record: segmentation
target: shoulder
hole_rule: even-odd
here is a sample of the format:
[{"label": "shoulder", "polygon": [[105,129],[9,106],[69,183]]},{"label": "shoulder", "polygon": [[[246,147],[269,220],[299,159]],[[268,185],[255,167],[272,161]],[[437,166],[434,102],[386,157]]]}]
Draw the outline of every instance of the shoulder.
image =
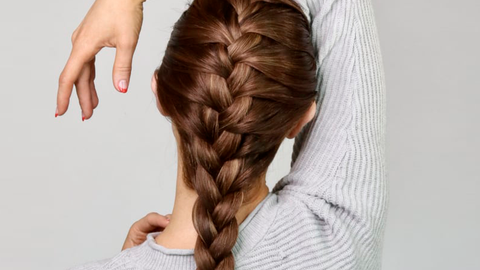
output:
[{"label": "shoulder", "polygon": [[295,0],[295,1],[301,8],[303,12],[306,16],[309,22],[311,23],[311,16],[308,4],[307,5],[307,0]]},{"label": "shoulder", "polygon": [[126,270],[135,269],[134,264],[135,266],[134,256],[131,255],[141,246],[137,246],[132,248],[124,250],[116,255],[110,258],[100,259],[102,260],[93,261],[78,265],[66,270]]},{"label": "shoulder", "polygon": [[314,210],[310,206],[312,201],[316,201],[316,197],[312,196],[296,190],[295,186],[289,186],[275,192],[278,194],[279,207],[281,208],[276,218],[282,220],[287,220],[291,219],[292,223],[295,223],[295,220],[303,220],[312,218],[316,219],[316,214]]},{"label": "shoulder", "polygon": [[102,269],[103,265],[111,259],[109,258],[100,260],[96,261],[92,261],[87,263],[85,263],[66,269],[69,270],[95,270]]}]

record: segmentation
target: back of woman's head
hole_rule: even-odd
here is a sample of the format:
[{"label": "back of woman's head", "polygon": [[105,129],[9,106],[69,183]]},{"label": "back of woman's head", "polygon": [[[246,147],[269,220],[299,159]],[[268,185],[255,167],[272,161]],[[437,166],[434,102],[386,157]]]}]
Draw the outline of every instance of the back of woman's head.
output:
[{"label": "back of woman's head", "polygon": [[281,143],[292,128],[309,109],[316,96],[316,65],[314,49],[311,43],[310,25],[300,7],[292,0],[194,0],[175,24],[161,65],[155,72],[158,97],[163,110],[171,119],[180,139],[179,146],[183,161],[185,182],[188,187],[195,189],[198,195],[192,215],[198,235],[194,254],[198,269],[234,269],[234,257],[231,251],[237,240],[239,226],[235,216],[239,208],[250,200],[255,192],[259,177],[265,173]]}]

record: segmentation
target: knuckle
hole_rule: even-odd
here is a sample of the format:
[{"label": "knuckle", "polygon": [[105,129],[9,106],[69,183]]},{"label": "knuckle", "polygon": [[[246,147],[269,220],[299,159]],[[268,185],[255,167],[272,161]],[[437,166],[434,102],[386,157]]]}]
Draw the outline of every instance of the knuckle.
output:
[{"label": "knuckle", "polygon": [[137,221],[133,223],[129,230],[129,234],[131,234],[134,230],[135,232],[136,228],[140,225],[138,225],[138,221]]},{"label": "knuckle", "polygon": [[77,36],[78,35],[78,31],[77,29],[72,33],[71,38],[71,43],[74,44]]},{"label": "knuckle", "polygon": [[121,65],[117,65],[115,68],[116,72],[120,72],[127,73],[131,72],[132,68],[131,66]]},{"label": "knuckle", "polygon": [[145,216],[148,220],[149,219],[153,218],[158,214],[154,212],[153,212],[151,212],[149,213]]},{"label": "knuckle", "polygon": [[58,83],[60,84],[58,85],[64,86],[62,85],[67,85],[71,83],[71,80],[66,74],[62,73],[59,77]]}]

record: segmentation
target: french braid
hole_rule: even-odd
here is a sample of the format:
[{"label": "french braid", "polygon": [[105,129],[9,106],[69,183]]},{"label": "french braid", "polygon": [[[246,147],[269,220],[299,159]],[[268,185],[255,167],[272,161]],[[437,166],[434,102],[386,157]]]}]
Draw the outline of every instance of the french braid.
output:
[{"label": "french braid", "polygon": [[265,173],[287,133],[308,109],[315,98],[316,77],[316,65],[308,21],[300,8],[295,2],[287,0],[256,1],[252,0],[194,0],[174,26],[161,66],[156,70],[157,90],[160,102],[175,126],[181,140],[180,147],[184,165],[185,184],[196,191],[198,196],[193,209],[192,216],[198,236],[195,248],[195,258],[198,270],[232,270],[235,265],[232,251],[237,239],[239,226],[236,215],[240,207],[250,201],[255,193],[258,177]]}]

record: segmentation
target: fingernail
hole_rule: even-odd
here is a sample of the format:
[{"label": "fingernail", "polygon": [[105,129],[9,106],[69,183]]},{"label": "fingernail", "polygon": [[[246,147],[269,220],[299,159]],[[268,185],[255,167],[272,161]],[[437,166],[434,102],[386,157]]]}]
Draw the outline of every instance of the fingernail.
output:
[{"label": "fingernail", "polygon": [[56,108],[55,115],[56,118],[58,115],[58,108]]},{"label": "fingernail", "polygon": [[119,91],[123,93],[126,93],[127,91],[127,84],[126,80],[121,80],[119,83]]},{"label": "fingernail", "polygon": [[86,120],[85,119],[85,116],[82,110],[82,121]]}]

